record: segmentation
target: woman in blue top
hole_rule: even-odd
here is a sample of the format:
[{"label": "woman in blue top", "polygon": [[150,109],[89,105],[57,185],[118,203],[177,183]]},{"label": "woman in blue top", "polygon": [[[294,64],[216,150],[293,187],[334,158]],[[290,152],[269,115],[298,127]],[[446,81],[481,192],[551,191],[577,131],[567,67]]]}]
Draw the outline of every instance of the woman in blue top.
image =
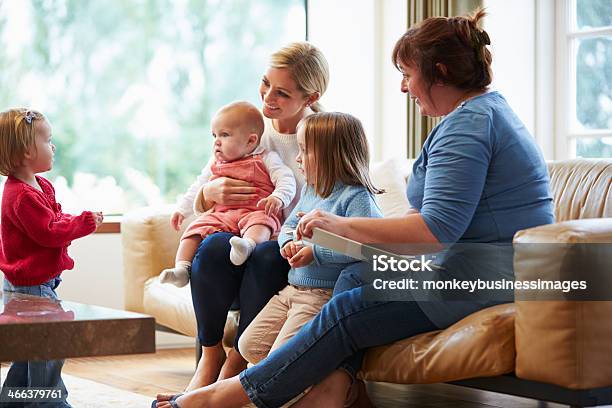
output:
[{"label": "woman in blue top", "polygon": [[[510,242],[516,231],[553,222],[553,210],[546,165],[532,137],[499,93],[487,90],[491,80],[491,55],[486,46],[491,42],[486,32],[477,27],[485,13],[480,10],[470,17],[431,18],[408,30],[398,41],[393,52],[393,62],[403,75],[401,90],[415,99],[422,113],[429,116],[446,116],[428,137],[421,154],[414,165],[407,196],[413,208],[405,217],[374,219],[341,217],[319,210],[312,211],[303,217],[298,226],[298,235],[311,236],[313,228],[321,228],[360,242],[395,242],[432,244],[465,242],[494,243]],[[199,407],[239,407],[251,401],[259,407],[277,407],[297,396],[309,386],[313,386],[295,406],[342,407],[356,372],[360,367],[363,350],[429,331],[444,328],[488,304],[474,302],[425,302],[367,301],[361,295],[366,287],[356,287],[336,294],[317,316],[284,345],[258,364],[243,371],[240,375],[182,396],[173,402],[182,408]],[[356,276],[349,266],[339,278]],[[166,401],[157,406],[170,406]]]}]

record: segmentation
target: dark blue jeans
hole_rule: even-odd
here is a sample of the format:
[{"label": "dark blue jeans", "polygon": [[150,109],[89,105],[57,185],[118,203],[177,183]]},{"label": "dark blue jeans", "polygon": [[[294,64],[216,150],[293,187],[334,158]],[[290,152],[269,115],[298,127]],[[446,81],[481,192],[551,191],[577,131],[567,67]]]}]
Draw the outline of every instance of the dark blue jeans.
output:
[{"label": "dark blue jeans", "polygon": [[[61,371],[65,360],[48,360],[46,361],[29,361],[13,362],[7,373],[3,387],[34,388],[50,387],[62,390],[62,395],[67,397],[68,393],[61,377]],[[14,286],[8,280],[4,279],[5,303],[10,297],[10,293],[19,293],[51,298],[58,300],[55,290],[61,281],[59,277],[39,285],[31,286]],[[65,401],[59,402],[36,402],[4,403],[0,402],[0,407],[15,407],[19,406],[28,407],[42,407],[69,408],[72,406]],[[36,339],[24,339],[24,341],[36,341]]]},{"label": "dark blue jeans", "polygon": [[203,346],[212,346],[222,341],[227,314],[237,298],[239,303],[240,315],[238,330],[234,346],[237,350],[238,339],[245,329],[267,303],[269,299],[287,285],[289,266],[286,260],[281,257],[277,241],[268,241],[257,246],[245,264],[237,267],[231,263],[229,257],[230,248],[229,239],[234,235],[220,232],[211,235],[202,241],[193,260],[191,276],[191,290],[198,328],[198,339]]},{"label": "dark blue jeans", "polygon": [[338,368],[343,368],[353,375],[360,367],[362,354],[364,349],[389,343],[418,334],[438,329],[421,310],[416,302],[382,302],[364,301],[361,295],[362,287],[350,288],[353,284],[360,285],[359,270],[363,265],[353,264],[342,272],[336,285],[335,294],[316,317],[308,323],[291,339],[258,364],[240,373],[241,384],[251,400],[259,407],[278,407],[289,401],[310,386],[319,382]]}]

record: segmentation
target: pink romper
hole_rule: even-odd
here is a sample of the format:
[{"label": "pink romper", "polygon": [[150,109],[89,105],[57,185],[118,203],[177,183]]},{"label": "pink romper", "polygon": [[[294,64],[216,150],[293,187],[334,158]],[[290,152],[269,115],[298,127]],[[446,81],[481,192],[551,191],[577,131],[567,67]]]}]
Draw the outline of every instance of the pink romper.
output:
[{"label": "pink romper", "polygon": [[255,187],[257,198],[243,204],[230,206],[216,204],[212,210],[201,215],[190,224],[180,239],[184,239],[198,234],[203,238],[215,232],[226,232],[242,236],[251,225],[266,225],[272,230],[272,236],[276,236],[282,225],[278,215],[266,215],[262,208],[256,207],[259,200],[267,197],[274,191],[275,187],[271,180],[261,154],[257,154],[232,162],[222,162],[216,161],[211,167],[211,180],[221,177],[228,177],[249,182]]}]

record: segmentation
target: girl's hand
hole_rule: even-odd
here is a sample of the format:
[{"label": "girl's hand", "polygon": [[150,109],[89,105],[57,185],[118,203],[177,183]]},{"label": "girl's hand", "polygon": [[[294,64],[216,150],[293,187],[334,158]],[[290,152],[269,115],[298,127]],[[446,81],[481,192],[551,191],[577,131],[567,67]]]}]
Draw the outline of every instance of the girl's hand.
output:
[{"label": "girl's hand", "polygon": [[257,207],[264,207],[266,215],[278,214],[282,208],[283,204],[281,200],[277,197],[271,195],[262,199],[257,203]]},{"label": "girl's hand", "polygon": [[226,177],[221,177],[206,183],[202,190],[206,202],[212,202],[223,205],[239,205],[257,198],[256,189],[251,183],[241,180],[234,179]]},{"label": "girl's hand", "polygon": [[103,213],[101,212],[92,212],[93,216],[96,227],[97,229],[103,222]]},{"label": "girl's hand", "polygon": [[288,261],[291,267],[294,268],[303,267],[311,263],[314,259],[312,246],[304,246],[292,257]]},{"label": "girl's hand", "polygon": [[320,228],[324,230],[329,231],[342,236],[346,236],[347,226],[347,218],[335,215],[325,211],[316,209],[311,211],[308,213],[298,212],[296,216],[300,217],[296,230],[296,239],[300,240],[304,237],[311,238],[314,228]]},{"label": "girl's hand", "polygon": [[185,218],[186,217],[179,212],[180,211],[175,211],[172,215],[171,220],[171,224],[173,228],[177,231],[179,231],[182,224]]},{"label": "girl's hand", "polygon": [[290,241],[282,247],[280,251],[281,255],[284,259],[288,259],[288,260],[294,257],[304,246],[303,244],[294,242],[295,241]]}]

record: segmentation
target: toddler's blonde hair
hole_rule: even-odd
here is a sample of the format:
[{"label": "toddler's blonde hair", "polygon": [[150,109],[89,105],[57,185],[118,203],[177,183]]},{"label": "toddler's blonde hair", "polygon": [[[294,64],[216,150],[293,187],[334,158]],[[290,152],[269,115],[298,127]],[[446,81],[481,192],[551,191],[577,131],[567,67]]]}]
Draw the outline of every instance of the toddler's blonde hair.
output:
[{"label": "toddler's blonde hair", "polygon": [[297,127],[304,128],[305,150],[315,156],[315,176],[313,182],[316,193],[324,199],[330,195],[336,182],[340,181],[347,185],[362,185],[372,194],[384,193],[384,191],[375,187],[372,182],[369,175],[369,152],[367,139],[361,122],[355,117],[349,114],[336,112],[322,112],[305,117]]},{"label": "toddler's blonde hair", "polygon": [[[327,60],[321,51],[313,45],[307,42],[295,42],[289,44],[272,54],[270,58],[270,67],[275,68],[285,68],[290,72],[291,76],[296,83],[298,87],[304,94],[309,95],[317,92],[322,96],[325,92],[327,88],[329,80],[329,70]],[[315,112],[319,112],[323,111],[322,105],[317,101],[309,107]]]},{"label": "toddler's blonde hair", "polygon": [[24,108],[15,108],[0,113],[0,174],[6,176],[13,174],[16,169],[21,166],[26,154],[31,147],[35,145],[35,136],[34,125],[36,120],[46,120],[43,114],[37,111]]}]

